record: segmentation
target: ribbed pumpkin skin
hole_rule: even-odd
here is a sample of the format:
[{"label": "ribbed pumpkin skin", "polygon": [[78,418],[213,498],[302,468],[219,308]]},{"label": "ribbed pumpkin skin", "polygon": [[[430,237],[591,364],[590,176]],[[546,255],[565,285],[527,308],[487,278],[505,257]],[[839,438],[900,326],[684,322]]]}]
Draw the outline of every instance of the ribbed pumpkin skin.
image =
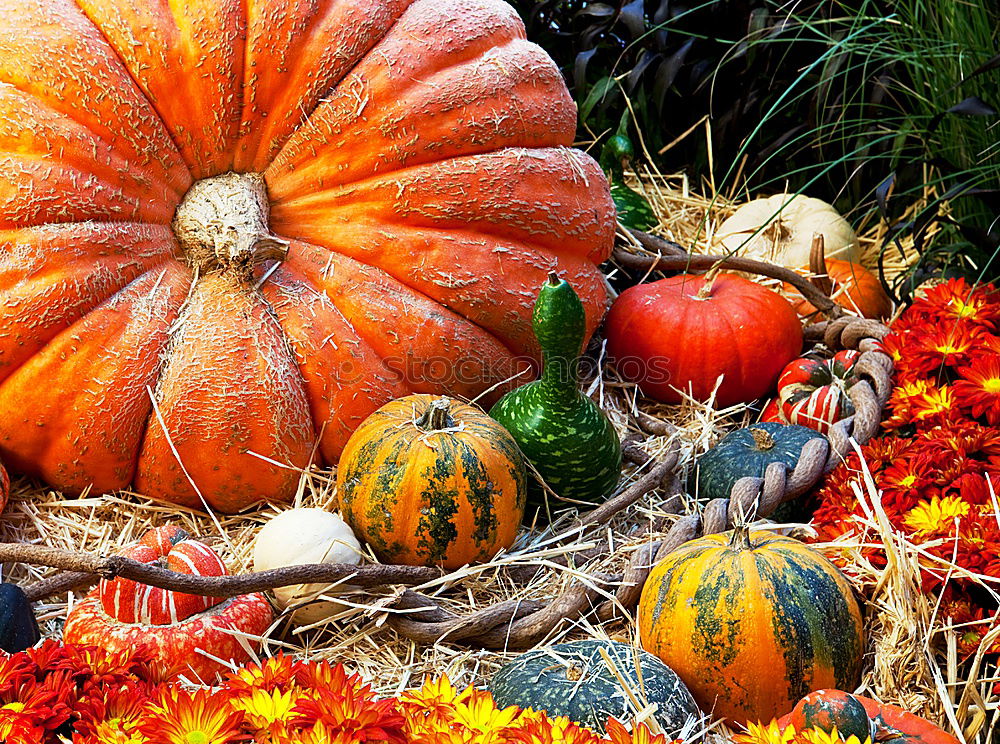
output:
[{"label": "ribbed pumpkin skin", "polygon": [[767,721],[787,713],[804,694],[821,687],[853,687],[858,678],[863,649],[862,618],[849,584],[835,567],[801,542],[767,533],[751,533],[752,550],[729,546],[732,533],[706,536],[683,545],[653,569],[642,591],[638,613],[641,645],[658,656],[682,678],[703,710],[735,722]]},{"label": "ribbed pumpkin skin", "polygon": [[855,410],[848,391],[859,379],[853,368],[861,356],[859,351],[849,349],[838,352],[831,358],[826,360],[806,358],[796,359],[784,369],[778,381],[778,397],[781,419],[789,423],[803,425],[825,434],[832,424],[853,414]]},{"label": "ribbed pumpkin skin", "polygon": [[428,431],[416,426],[435,398],[428,395],[413,395],[391,402],[374,413],[355,431],[345,448],[336,472],[339,504],[345,520],[358,537],[368,542],[381,561],[414,565],[440,565],[449,569],[490,558],[513,542],[525,512],[526,475],[522,457],[510,433],[480,410],[451,400],[448,413],[456,426],[438,431]]},{"label": "ribbed pumpkin skin", "polygon": [[[139,3],[122,0],[11,0],[0,7],[0,405],[0,457],[68,493],[135,487],[150,496],[196,508],[235,512],[262,498],[289,500],[312,453],[333,465],[354,428],[383,403],[414,391],[473,397],[539,357],[529,325],[534,292],[552,269],[573,282],[586,307],[588,335],[598,325],[608,300],[597,265],[611,253],[615,209],[603,173],[587,155],[569,148],[575,135],[576,109],[556,66],[539,47],[526,41],[519,16],[502,0],[211,0]],[[170,226],[177,208],[194,182],[231,172],[264,175],[273,234],[289,242],[287,259],[258,265],[251,277],[193,270]]]}]

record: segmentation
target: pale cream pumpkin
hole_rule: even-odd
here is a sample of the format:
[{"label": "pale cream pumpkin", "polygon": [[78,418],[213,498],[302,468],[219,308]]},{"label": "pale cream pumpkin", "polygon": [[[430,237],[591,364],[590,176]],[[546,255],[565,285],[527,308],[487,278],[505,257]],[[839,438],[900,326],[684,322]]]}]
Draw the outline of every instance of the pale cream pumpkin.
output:
[{"label": "pale cream pumpkin", "polygon": [[[339,564],[358,564],[362,556],[361,546],[351,529],[338,514],[317,508],[295,508],[283,512],[266,523],[255,540],[253,556],[255,571],[298,565],[320,563]],[[309,624],[319,622],[343,609],[343,604],[325,598],[350,590],[349,586],[315,583],[278,587],[273,590],[279,609],[302,605],[290,615],[296,624]]]},{"label": "pale cream pumpkin", "polygon": [[717,251],[764,261],[795,269],[808,267],[814,233],[823,235],[826,258],[854,261],[860,260],[860,249],[856,234],[848,222],[830,205],[818,199],[799,195],[779,194],[771,197],[757,199],[742,205],[720,225],[714,236],[714,244]]}]

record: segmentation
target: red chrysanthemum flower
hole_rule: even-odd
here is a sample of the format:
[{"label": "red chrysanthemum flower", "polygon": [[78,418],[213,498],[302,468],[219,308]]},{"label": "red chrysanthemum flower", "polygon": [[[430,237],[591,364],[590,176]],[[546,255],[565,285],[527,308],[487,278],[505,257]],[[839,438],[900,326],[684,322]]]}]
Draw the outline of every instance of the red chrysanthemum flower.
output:
[{"label": "red chrysanthemum flower", "polygon": [[8,693],[20,687],[30,680],[35,680],[36,667],[22,651],[14,655],[0,654],[0,700]]},{"label": "red chrysanthemum flower", "polygon": [[144,683],[136,680],[128,680],[119,684],[107,684],[100,687],[93,687],[91,694],[76,707],[74,731],[82,737],[92,737],[98,741],[127,742],[140,737],[138,729],[143,711],[150,697],[150,691]]},{"label": "red chrysanthemum flower", "polygon": [[909,345],[899,366],[912,374],[939,379],[947,369],[967,365],[975,352],[981,349],[985,339],[982,329],[974,326],[962,325],[945,326],[933,327],[919,333],[908,334]]},{"label": "red chrysanthemum flower", "polygon": [[958,368],[959,379],[953,385],[956,401],[974,417],[983,419],[992,426],[1000,425],[1000,353],[981,353],[973,356],[968,366]]}]

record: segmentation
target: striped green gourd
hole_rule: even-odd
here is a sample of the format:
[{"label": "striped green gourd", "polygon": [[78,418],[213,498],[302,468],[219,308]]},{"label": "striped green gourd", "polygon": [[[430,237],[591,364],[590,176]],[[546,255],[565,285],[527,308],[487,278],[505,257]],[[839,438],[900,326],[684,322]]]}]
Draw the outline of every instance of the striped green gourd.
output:
[{"label": "striped green gourd", "polygon": [[[599,503],[612,491],[620,478],[622,454],[620,441],[614,428],[599,407],[579,390],[577,377],[579,357],[585,334],[585,314],[581,301],[569,283],[550,272],[548,280],[541,289],[533,311],[533,329],[543,353],[543,369],[540,379],[517,388],[504,396],[489,413],[513,435],[527,460],[532,464],[546,484],[557,496],[568,501]],[[529,503],[544,505],[543,490],[534,482],[529,490]]]}]

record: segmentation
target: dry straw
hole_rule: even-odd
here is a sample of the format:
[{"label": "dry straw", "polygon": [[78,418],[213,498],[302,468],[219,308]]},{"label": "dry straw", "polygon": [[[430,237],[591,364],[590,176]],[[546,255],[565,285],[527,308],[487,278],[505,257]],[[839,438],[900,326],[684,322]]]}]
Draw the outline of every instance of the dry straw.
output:
[{"label": "dry straw", "polygon": [[[879,513],[878,496],[870,479],[858,492],[870,506],[871,520],[858,526],[854,536],[827,547],[845,555],[868,595],[869,645],[864,682],[866,693],[965,730],[968,741],[982,740],[997,722],[996,667],[982,659],[963,665],[954,654],[956,631],[917,588],[919,549],[893,534]],[[664,536],[677,517],[700,509],[696,499],[665,486],[620,512],[607,524],[571,528],[578,513],[571,506],[559,511],[548,528],[522,530],[512,550],[485,566],[467,567],[421,588],[460,615],[500,601],[552,600],[572,581],[585,582],[598,575],[620,575],[633,552]],[[19,478],[13,484],[11,502],[0,521],[0,540],[30,542],[73,550],[113,553],[153,527],[174,522],[216,546],[234,573],[250,570],[253,540],[260,526],[285,506],[264,505],[241,516],[210,516],[154,502],[132,493],[67,498]],[[342,662],[371,681],[377,690],[388,695],[419,684],[426,675],[448,674],[456,684],[481,684],[516,653],[469,648],[442,640],[432,644],[415,644],[392,631],[385,607],[402,589],[385,588],[347,596],[343,613],[311,628],[295,628],[279,617],[264,653],[281,649],[303,658],[320,658]],[[622,437],[653,458],[675,445],[680,449],[679,479],[683,484],[695,460],[731,428],[749,423],[753,414],[743,405],[720,411],[690,400],[673,407],[643,401],[634,386],[620,381],[605,367],[602,375],[588,382],[588,392],[605,407]],[[683,175],[644,174],[631,183],[648,196],[661,221],[654,233],[696,252],[709,252],[712,230],[734,209],[732,200],[722,195],[705,195]],[[608,638],[636,644],[635,624],[628,618],[601,622],[591,617],[565,621],[538,644],[543,647],[571,639]],[[334,480],[330,471],[303,471],[294,505],[328,507],[335,503]],[[35,605],[46,636],[59,637],[67,611],[81,596],[73,592],[43,599]],[[54,572],[17,564],[4,567],[4,579],[28,585]],[[883,544],[892,558],[886,571],[874,569],[862,557],[861,546],[874,540]],[[869,265],[883,239],[884,227],[872,223],[860,236]],[[653,435],[635,424],[639,412],[671,424]],[[529,581],[511,579],[511,566],[536,565],[539,571]],[[593,561],[573,557],[602,544],[612,550]],[[629,465],[622,488],[643,474]],[[722,737],[725,730],[715,726],[711,738]],[[590,352],[600,355],[601,347],[596,341]],[[597,598],[609,597],[609,590],[601,588]]]}]

